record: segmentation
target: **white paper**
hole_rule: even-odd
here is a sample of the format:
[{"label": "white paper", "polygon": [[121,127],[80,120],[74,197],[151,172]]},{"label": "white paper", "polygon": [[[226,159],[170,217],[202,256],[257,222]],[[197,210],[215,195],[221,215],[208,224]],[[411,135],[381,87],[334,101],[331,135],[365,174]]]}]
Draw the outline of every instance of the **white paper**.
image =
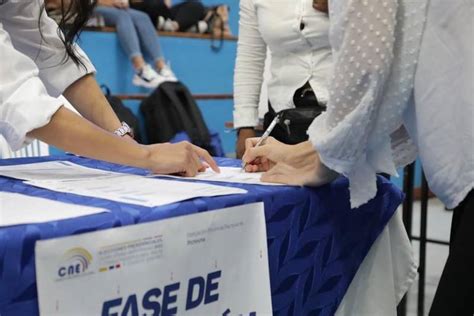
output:
[{"label": "white paper", "polygon": [[213,185],[170,180],[154,179],[147,177],[107,171],[85,167],[66,161],[52,161],[47,162],[7,166],[0,166],[0,175],[26,180],[27,184],[54,191],[101,198],[126,203],[147,206],[160,206],[195,198],[247,193],[246,190]]},{"label": "white paper", "polygon": [[66,161],[49,161],[47,162],[41,162],[37,163],[23,164],[4,166],[0,166],[0,175],[12,178],[31,181],[40,180],[56,180],[54,181],[77,179],[88,179],[119,176],[122,174],[91,168],[85,167]]},{"label": "white paper", "polygon": [[74,218],[82,216],[90,215],[109,211],[102,209],[93,207],[70,204],[38,197],[33,197],[16,193],[4,192],[0,192],[0,227],[16,225],[38,223]]},{"label": "white paper", "polygon": [[121,174],[123,175],[112,177],[105,177],[94,179],[90,179],[51,181],[30,181],[26,183],[34,186],[56,191],[100,198],[126,203],[147,206],[160,206],[199,197],[207,197],[228,195],[235,194],[246,194],[246,190],[207,184],[149,178],[141,176]]},{"label": "white paper", "polygon": [[[242,170],[242,168],[230,167],[220,167],[221,173],[216,173],[209,168],[206,171],[199,174],[193,178],[185,178],[189,180],[194,180],[211,181],[232,183],[253,184],[274,186],[283,185],[278,183],[274,183],[262,182],[260,179],[262,175],[262,172],[254,173],[249,173]],[[163,177],[179,178],[177,176],[165,175]]]},{"label": "white paper", "polygon": [[40,315],[59,315],[191,315],[272,315],[264,209],[263,203],[255,203],[216,211],[206,212],[143,224],[117,228],[74,236],[36,242],[35,255]]}]

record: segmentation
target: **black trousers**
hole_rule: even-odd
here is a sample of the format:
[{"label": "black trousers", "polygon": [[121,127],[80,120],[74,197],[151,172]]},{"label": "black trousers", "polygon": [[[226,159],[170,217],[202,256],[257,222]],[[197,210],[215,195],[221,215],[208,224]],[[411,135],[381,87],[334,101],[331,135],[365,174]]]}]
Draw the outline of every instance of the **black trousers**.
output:
[{"label": "black trousers", "polygon": [[163,0],[145,0],[142,2],[134,3],[132,0],[131,7],[138,10],[143,11],[149,15],[153,23],[156,24],[159,16],[176,21],[179,25],[179,31],[185,31],[202,19],[204,18],[205,12],[205,6],[199,1],[191,0],[175,5],[169,8],[164,4]]},{"label": "black trousers", "polygon": [[471,191],[463,202],[459,206],[454,209],[451,229],[450,248],[449,254],[430,312],[429,316],[470,316],[474,315],[474,191]]}]

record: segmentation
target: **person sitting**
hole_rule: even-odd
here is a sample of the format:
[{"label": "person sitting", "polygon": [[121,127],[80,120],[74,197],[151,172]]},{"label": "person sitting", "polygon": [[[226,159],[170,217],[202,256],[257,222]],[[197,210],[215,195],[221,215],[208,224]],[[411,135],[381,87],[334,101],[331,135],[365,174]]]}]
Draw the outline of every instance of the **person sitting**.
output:
[{"label": "person sitting", "polygon": [[[135,72],[133,79],[133,85],[149,88],[155,88],[165,81],[176,81],[178,80],[168,64],[166,63],[160,48],[159,42],[155,28],[146,14],[140,11],[130,8],[127,0],[98,0],[98,4],[94,11],[95,13],[99,14],[104,18],[106,25],[115,26],[120,43],[126,54],[131,61]],[[150,56],[154,63],[153,67],[146,63],[140,47],[143,47],[146,53]]]}]

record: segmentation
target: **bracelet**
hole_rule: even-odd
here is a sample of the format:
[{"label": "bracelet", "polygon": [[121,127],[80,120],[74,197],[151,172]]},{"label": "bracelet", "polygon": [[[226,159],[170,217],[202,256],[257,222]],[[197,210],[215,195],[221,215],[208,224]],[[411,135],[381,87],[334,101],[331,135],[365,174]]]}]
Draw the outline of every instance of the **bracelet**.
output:
[{"label": "bracelet", "polygon": [[113,133],[118,136],[121,137],[125,137],[123,136],[128,135],[133,138],[134,138],[133,131],[130,127],[126,122],[122,121],[120,127],[116,129]]}]

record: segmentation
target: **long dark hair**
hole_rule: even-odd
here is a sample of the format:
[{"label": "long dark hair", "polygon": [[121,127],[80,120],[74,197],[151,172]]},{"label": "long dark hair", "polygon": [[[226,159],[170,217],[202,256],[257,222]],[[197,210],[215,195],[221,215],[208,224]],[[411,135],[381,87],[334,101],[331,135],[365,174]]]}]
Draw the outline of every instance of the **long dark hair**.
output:
[{"label": "long dark hair", "polygon": [[[65,62],[69,58],[77,65],[85,66],[78,56],[73,45],[75,41],[80,34],[81,30],[89,19],[96,4],[96,0],[60,0],[61,19],[59,22],[58,34],[65,47]],[[41,15],[46,11],[41,10]],[[41,25],[39,25],[40,33],[41,31]],[[60,35],[63,31],[64,36]]]}]

